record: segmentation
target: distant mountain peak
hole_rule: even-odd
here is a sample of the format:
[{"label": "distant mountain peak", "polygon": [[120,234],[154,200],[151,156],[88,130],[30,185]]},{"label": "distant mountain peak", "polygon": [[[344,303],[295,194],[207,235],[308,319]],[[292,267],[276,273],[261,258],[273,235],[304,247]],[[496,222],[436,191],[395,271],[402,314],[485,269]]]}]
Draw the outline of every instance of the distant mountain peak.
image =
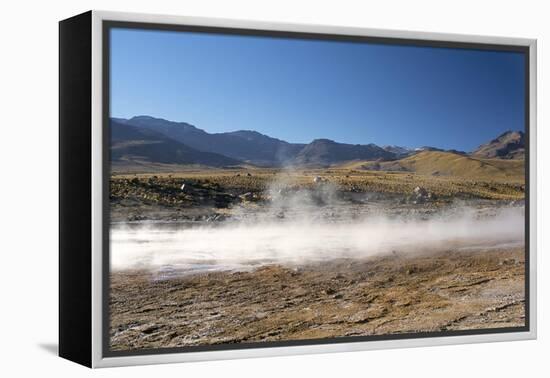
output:
[{"label": "distant mountain peak", "polygon": [[190,124],[183,122],[176,122],[144,115],[131,118],[126,123],[138,128],[151,130],[161,133],[174,140],[200,151],[215,153],[234,159],[258,165],[273,166],[281,165],[294,158],[304,145],[290,143],[265,135],[253,130],[241,130],[232,132],[214,133],[209,133]]},{"label": "distant mountain peak", "polygon": [[111,144],[110,149],[112,161],[118,164],[123,164],[129,167],[134,166],[138,166],[144,163],[179,164],[194,164],[219,167],[223,166],[238,165],[242,162],[219,154],[200,151],[186,145],[170,138],[164,134],[151,129],[137,127],[127,122],[122,122],[112,119],[110,123],[111,139]]},{"label": "distant mountain peak", "polygon": [[414,153],[414,149],[412,149],[408,147],[399,146],[395,145],[386,145],[382,147],[382,148],[387,151],[396,154],[396,157],[400,158],[408,156],[413,153]]},{"label": "distant mountain peak", "polygon": [[522,131],[516,131],[508,130],[498,136],[498,137],[494,139],[489,143],[494,143],[508,141],[519,141],[523,139],[524,137],[524,132]]},{"label": "distant mountain peak", "polygon": [[233,134],[248,134],[261,136],[265,136],[265,135],[260,133],[260,132],[253,130],[239,130],[231,132]]},{"label": "distant mountain peak", "polygon": [[321,144],[334,144],[338,143],[333,140],[325,138],[317,138],[319,139],[314,139],[310,144],[310,145]]},{"label": "distant mountain peak", "polygon": [[363,145],[339,143],[329,139],[315,139],[301,150],[295,160],[295,164],[315,166],[326,166],[347,161],[356,160],[367,160],[390,159],[394,159],[397,155],[385,150],[380,147],[373,144]]},{"label": "distant mountain peak", "polygon": [[415,148],[415,151],[435,151],[440,152],[444,151],[443,149],[431,146],[423,146]]},{"label": "distant mountain peak", "polygon": [[525,152],[525,136],[523,131],[513,131],[509,130],[501,134],[496,138],[487,143],[483,144],[471,153],[474,156],[486,158],[519,159],[523,159]]},{"label": "distant mountain peak", "polygon": [[128,120],[146,120],[161,119],[159,118],[154,117],[147,115],[139,115],[131,118]]}]

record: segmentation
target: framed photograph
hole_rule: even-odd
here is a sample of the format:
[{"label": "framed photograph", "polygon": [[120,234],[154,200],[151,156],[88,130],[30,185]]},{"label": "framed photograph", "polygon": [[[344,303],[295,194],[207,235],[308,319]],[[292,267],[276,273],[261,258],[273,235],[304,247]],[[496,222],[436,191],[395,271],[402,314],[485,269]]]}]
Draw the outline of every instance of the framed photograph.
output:
[{"label": "framed photograph", "polygon": [[332,352],[536,338],[536,41],[527,39],[443,34],[91,11],[60,22],[60,356],[84,365],[95,367]]}]

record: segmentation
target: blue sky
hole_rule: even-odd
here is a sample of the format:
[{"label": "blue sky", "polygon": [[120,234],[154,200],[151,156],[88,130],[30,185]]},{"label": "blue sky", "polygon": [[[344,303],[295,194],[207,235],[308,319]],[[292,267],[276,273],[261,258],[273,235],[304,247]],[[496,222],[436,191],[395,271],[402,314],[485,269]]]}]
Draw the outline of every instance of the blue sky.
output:
[{"label": "blue sky", "polygon": [[346,143],[358,144],[399,145],[413,147],[426,145],[469,151],[507,130],[524,130],[524,56],[519,53],[310,40],[125,29],[111,29],[111,116],[126,118],[138,115],[149,115],[175,121],[185,121],[211,133],[239,130],[253,130],[291,142],[307,143],[317,138],[327,138]]}]

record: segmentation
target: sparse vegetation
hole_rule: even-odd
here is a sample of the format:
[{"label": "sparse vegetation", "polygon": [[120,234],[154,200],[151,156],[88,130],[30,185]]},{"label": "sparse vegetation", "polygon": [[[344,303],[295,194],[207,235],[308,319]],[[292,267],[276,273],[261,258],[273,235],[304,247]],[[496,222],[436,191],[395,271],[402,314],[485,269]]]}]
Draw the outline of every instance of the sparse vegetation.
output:
[{"label": "sparse vegetation", "polygon": [[483,159],[453,153],[436,151],[425,151],[400,160],[381,162],[354,162],[346,164],[344,168],[353,169],[383,171],[412,172],[419,175],[430,176],[442,176],[483,181],[495,181],[513,183],[523,182],[524,178],[525,164],[523,160]]},{"label": "sparse vegetation", "polygon": [[[200,200],[206,201],[214,197],[226,197],[227,202],[238,201],[238,196],[247,192],[262,193],[275,181],[283,181],[290,189],[314,187],[314,177],[322,177],[327,181],[336,185],[341,192],[369,193],[373,192],[407,196],[418,186],[425,188],[442,199],[461,198],[465,199],[520,200],[524,198],[525,186],[519,169],[515,166],[516,161],[499,161],[503,165],[515,165],[509,171],[509,179],[504,181],[501,177],[489,175],[475,179],[461,176],[437,175],[437,176],[412,172],[373,171],[336,167],[328,169],[316,169],[293,171],[271,169],[193,170],[174,173],[138,174],[116,174],[111,179],[111,201],[115,202],[130,198],[137,200],[166,206],[177,205],[200,205]],[[193,195],[180,190],[182,183],[189,183],[191,187],[201,191],[202,195]]]}]

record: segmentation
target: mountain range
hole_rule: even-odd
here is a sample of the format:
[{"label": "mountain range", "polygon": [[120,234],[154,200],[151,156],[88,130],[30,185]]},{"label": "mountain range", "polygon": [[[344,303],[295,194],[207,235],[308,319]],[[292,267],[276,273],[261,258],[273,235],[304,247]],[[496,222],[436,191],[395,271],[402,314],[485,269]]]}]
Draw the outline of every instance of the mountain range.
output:
[{"label": "mountain range", "polygon": [[141,129],[155,131],[161,133],[177,142],[200,151],[220,154],[239,161],[261,166],[272,166],[283,165],[291,161],[306,146],[302,144],[293,144],[261,134],[255,131],[244,130],[222,133],[210,133],[184,122],[174,122],[148,116],[138,116],[130,119],[112,119],[116,122]]},{"label": "mountain range", "polygon": [[123,161],[132,163],[149,162],[168,164],[194,164],[218,167],[242,164],[238,160],[230,158],[220,154],[201,151],[174,140],[159,132],[133,126],[113,120],[111,120],[111,160],[115,162]]},{"label": "mountain range", "polygon": [[472,154],[472,156],[486,158],[522,159],[524,158],[525,152],[525,137],[523,131],[507,131],[491,141],[478,147]]},{"label": "mountain range", "polygon": [[394,159],[398,156],[393,152],[388,151],[374,144],[362,145],[356,145],[340,143],[327,139],[316,139],[302,148],[293,161],[294,165],[307,166],[317,166],[319,165],[326,166],[353,160],[387,160]]},{"label": "mountain range", "polygon": [[327,139],[317,139],[308,144],[292,143],[271,137],[252,130],[243,130],[221,133],[210,133],[184,122],[175,122],[148,116],[138,116],[129,119],[111,118],[111,159],[114,163],[133,164],[149,163],[172,164],[191,164],[220,167],[248,164],[264,167],[276,167],[291,165],[312,167],[327,166],[352,161],[391,161],[405,158],[423,151],[447,152],[481,158],[522,159],[524,154],[524,134],[520,131],[509,131],[482,145],[470,154],[461,151],[451,150],[446,151],[435,147],[426,146],[415,149],[398,146],[387,146],[381,147],[374,144],[346,144]]}]

